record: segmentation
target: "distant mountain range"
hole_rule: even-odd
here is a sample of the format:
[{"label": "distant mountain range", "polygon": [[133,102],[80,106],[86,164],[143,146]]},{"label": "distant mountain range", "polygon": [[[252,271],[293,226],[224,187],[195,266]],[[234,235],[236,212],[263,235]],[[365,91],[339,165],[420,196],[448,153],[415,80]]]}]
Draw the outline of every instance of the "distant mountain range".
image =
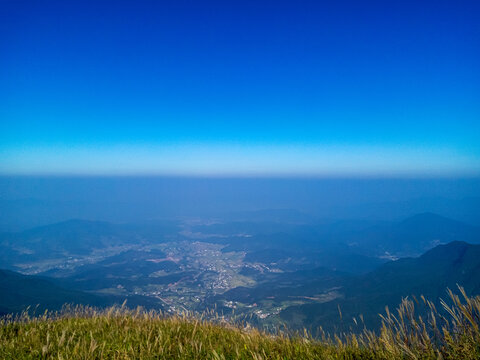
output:
[{"label": "distant mountain range", "polygon": [[[388,252],[402,256],[420,254],[438,244],[457,240],[475,243],[480,242],[480,228],[455,220],[431,213],[418,214],[398,222],[386,222],[366,220],[318,220],[300,212],[288,210],[260,211],[238,213],[236,220],[220,221],[210,225],[196,225],[191,230],[209,234],[210,241],[222,241],[235,248],[240,248],[235,243],[235,235],[242,235],[237,242],[251,251],[268,248],[289,246],[298,247],[299,243],[308,248],[322,247],[324,244],[341,243],[370,255],[373,248],[376,256]],[[8,248],[13,251],[6,260],[12,255],[26,254],[43,256],[47,253],[88,253],[93,249],[126,243],[146,241],[163,241],[166,236],[177,235],[180,229],[178,221],[159,221],[134,224],[116,224],[98,221],[80,220],[69,220],[63,222],[34,228],[20,232],[0,233],[0,247],[4,250]]]},{"label": "distant mountain range", "polygon": [[105,222],[81,220],[72,220],[13,233],[0,233],[0,261],[1,267],[17,271],[24,271],[17,265],[47,260],[64,259],[70,256],[87,256],[99,250],[130,245],[152,244],[178,240],[211,242],[226,245],[222,251],[245,251],[247,261],[278,265],[289,271],[305,268],[322,267],[354,273],[369,272],[386,260],[410,256],[418,256],[437,245],[455,241],[464,241],[475,244],[480,242],[480,228],[431,213],[418,214],[398,222],[385,222],[362,220],[321,221],[310,218],[295,211],[279,210],[236,214],[244,220],[216,222],[190,226],[192,236],[181,231],[185,227],[177,221],[159,221],[134,224],[116,224]]}]

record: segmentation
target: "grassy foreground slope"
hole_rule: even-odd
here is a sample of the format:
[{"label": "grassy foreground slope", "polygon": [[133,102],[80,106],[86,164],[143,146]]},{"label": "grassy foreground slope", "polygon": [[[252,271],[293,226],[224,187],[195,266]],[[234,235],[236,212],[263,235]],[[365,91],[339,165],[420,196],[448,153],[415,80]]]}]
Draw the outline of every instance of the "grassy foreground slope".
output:
[{"label": "grassy foreground slope", "polygon": [[415,316],[414,302],[405,299],[394,314],[387,310],[383,318],[383,326],[379,335],[366,330],[360,335],[344,334],[340,337],[325,337],[315,340],[307,334],[289,336],[284,333],[277,335],[268,334],[220,321],[208,321],[187,316],[165,317],[157,312],[134,311],[118,307],[98,312],[93,309],[79,307],[38,317],[30,318],[27,314],[14,318],[4,318],[0,323],[0,358],[5,359],[183,359],[476,359],[480,358],[480,297],[473,298],[466,296],[461,288],[462,298],[450,292],[450,305],[443,303],[445,317],[429,301],[422,299],[424,305],[430,308],[430,315],[425,319]]}]

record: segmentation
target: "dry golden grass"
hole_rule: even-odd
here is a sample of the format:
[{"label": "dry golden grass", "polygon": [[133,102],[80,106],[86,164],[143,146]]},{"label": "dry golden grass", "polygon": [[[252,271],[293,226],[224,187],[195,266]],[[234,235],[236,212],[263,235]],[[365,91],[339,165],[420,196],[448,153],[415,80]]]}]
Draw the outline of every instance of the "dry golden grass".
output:
[{"label": "dry golden grass", "polygon": [[120,306],[101,311],[86,307],[67,307],[61,312],[47,313],[42,316],[31,317],[25,312],[21,316],[4,318],[0,323],[0,358],[5,359],[219,359],[480,359],[480,297],[470,297],[460,288],[461,298],[450,291],[450,301],[442,303],[444,311],[438,311],[430,301],[422,298],[422,302],[429,310],[425,319],[415,315],[414,301],[404,299],[396,312],[392,313],[387,309],[382,317],[383,325],[379,333],[365,330],[360,334],[345,334],[331,338],[314,339],[306,333],[300,336],[283,333],[272,335],[237,325],[190,316],[165,316],[160,313],[138,309],[133,311]]}]

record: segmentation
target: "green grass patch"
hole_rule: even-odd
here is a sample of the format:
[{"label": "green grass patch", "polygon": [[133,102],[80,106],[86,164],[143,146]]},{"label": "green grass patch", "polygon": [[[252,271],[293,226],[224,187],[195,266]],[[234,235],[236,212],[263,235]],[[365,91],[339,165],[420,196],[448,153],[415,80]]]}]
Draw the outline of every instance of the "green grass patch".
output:
[{"label": "green grass patch", "polygon": [[240,324],[227,323],[220,318],[211,320],[186,314],[182,316],[166,316],[159,312],[128,309],[124,307],[114,307],[102,311],[86,307],[66,307],[60,312],[45,313],[41,316],[29,316],[26,311],[21,316],[4,318],[0,323],[0,358],[5,359],[309,359],[480,359],[480,297],[468,297],[460,287],[461,297],[451,292],[449,303],[443,303],[443,311],[438,311],[432,303],[425,299],[420,300],[430,309],[425,319],[415,315],[415,302],[405,299],[394,313],[387,310],[383,316],[383,328],[377,333],[365,329],[361,334],[343,334],[331,337],[324,335],[314,340],[307,332],[291,334],[286,331],[279,331],[275,334],[266,333]]}]

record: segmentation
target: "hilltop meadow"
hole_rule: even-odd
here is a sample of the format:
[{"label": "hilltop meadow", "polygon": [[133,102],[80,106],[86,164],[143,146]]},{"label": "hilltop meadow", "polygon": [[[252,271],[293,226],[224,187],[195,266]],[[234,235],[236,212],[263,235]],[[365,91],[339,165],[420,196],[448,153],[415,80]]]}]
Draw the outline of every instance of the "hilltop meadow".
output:
[{"label": "hilltop meadow", "polygon": [[[59,312],[46,312],[42,315],[32,317],[27,310],[20,315],[3,317],[0,324],[0,357],[4,359],[478,359],[480,355],[480,297],[469,297],[460,286],[458,295],[450,291],[448,301],[442,301],[442,309],[437,309],[433,303],[423,297],[419,299],[404,299],[395,311],[390,311],[387,307],[381,316],[383,324],[379,332],[373,332],[365,328],[361,333],[346,333],[331,335],[324,333],[314,338],[307,332],[291,332],[280,328],[274,333],[262,332],[245,324],[226,321],[219,316],[212,318],[213,312],[199,316],[187,314],[173,316],[154,311],[147,311],[140,308],[132,310],[120,305],[103,310],[80,306],[66,306]],[[425,316],[416,315],[416,306],[423,306],[428,309]]]}]

